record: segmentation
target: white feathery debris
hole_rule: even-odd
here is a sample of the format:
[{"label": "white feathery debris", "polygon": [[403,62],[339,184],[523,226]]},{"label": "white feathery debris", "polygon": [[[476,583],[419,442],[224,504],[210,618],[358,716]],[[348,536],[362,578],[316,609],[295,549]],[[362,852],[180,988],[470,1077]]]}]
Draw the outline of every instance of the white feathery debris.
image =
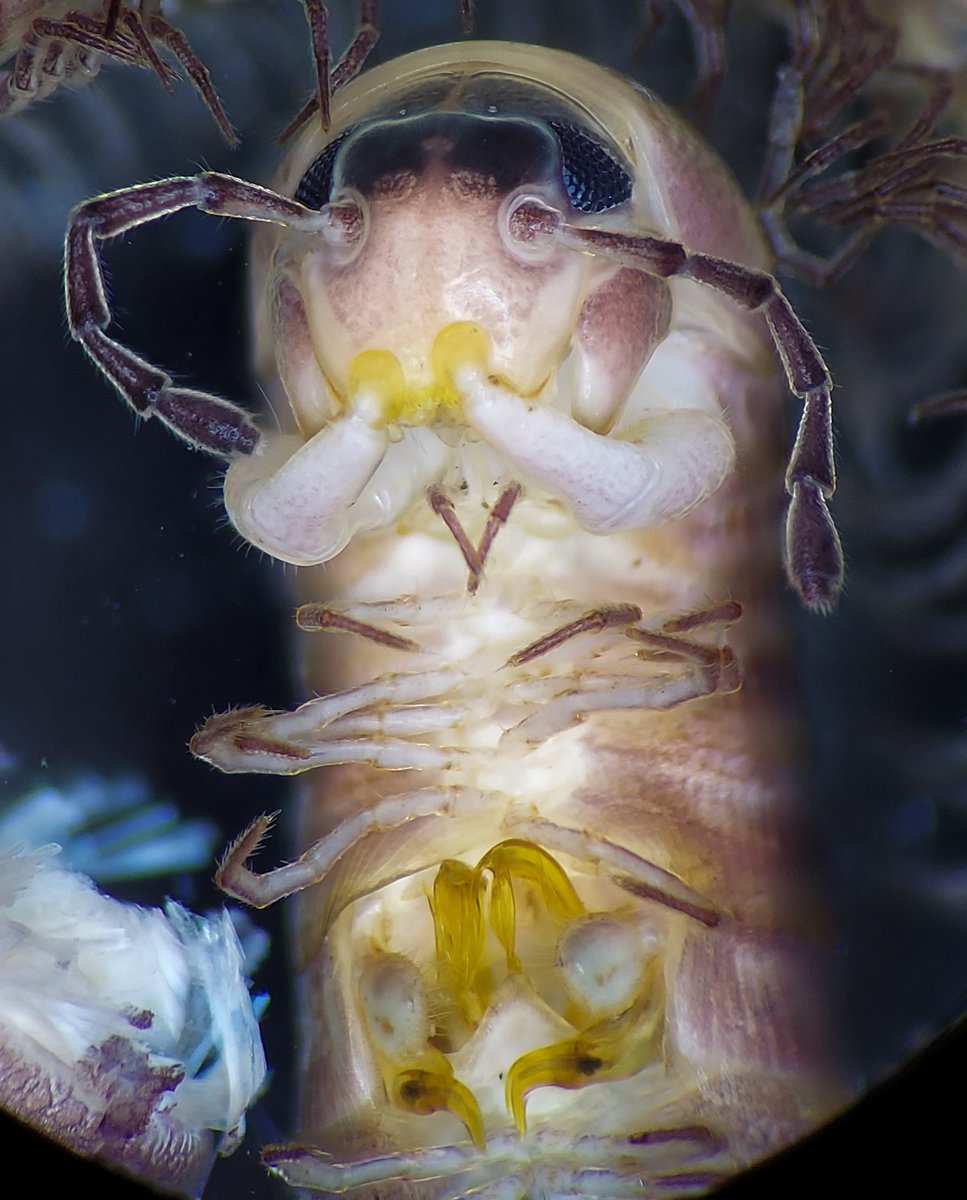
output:
[{"label": "white feathery debris", "polygon": [[264,1083],[266,1067],[257,1021],[244,972],[244,956],[230,916],[226,911],[199,918],[170,900],[163,911],[122,903],[100,893],[88,878],[61,865],[56,844],[29,851],[16,847],[0,849],[0,1104],[58,1141],[176,1195],[199,1196],[217,1149],[227,1152],[237,1144],[246,1111]]}]

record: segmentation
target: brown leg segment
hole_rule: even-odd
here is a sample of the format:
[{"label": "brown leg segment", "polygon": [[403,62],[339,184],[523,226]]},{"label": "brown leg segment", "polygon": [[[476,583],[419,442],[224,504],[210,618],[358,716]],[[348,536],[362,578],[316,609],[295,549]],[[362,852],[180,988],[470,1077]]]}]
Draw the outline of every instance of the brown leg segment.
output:
[{"label": "brown leg segment", "polygon": [[766,272],[708,255],[692,253],[679,243],[667,239],[566,224],[559,212],[537,201],[529,201],[517,207],[511,219],[513,232],[527,241],[539,235],[556,237],[577,249],[599,254],[625,266],[662,278],[683,277],[714,289],[746,312],[761,312],[768,324],[791,391],[803,402],[803,414],[786,474],[786,488],[791,498],[786,525],[785,560],[787,575],[806,606],[824,613],[834,606],[842,585],[844,565],[840,540],[826,504],[835,489],[830,401],[831,379],[820,352],[798,318],[775,278]]},{"label": "brown leg segment", "polygon": [[526,646],[511,656],[506,665],[514,667],[532,661],[574,638],[585,633],[599,632],[607,628],[633,624],[642,618],[642,611],[636,604],[618,604],[591,610],[580,617],[557,628]]},{"label": "brown leg segment", "polygon": [[59,75],[65,79],[86,64],[96,65],[98,59],[104,58],[151,69],[170,92],[176,73],[160,58],[154,42],[162,43],[181,64],[218,125],[229,146],[236,147],[238,142],[206,68],[194,52],[183,33],[159,15],[157,3],[142,0],[137,11],[122,8],[120,0],[109,0],[100,16],[71,9],[60,19],[37,17],[24,37],[13,70],[3,79],[3,90],[0,94],[0,112],[14,108],[18,101],[42,90],[40,81]]},{"label": "brown leg segment", "polygon": [[330,66],[330,51],[328,39],[328,15],[323,0],[302,0],[310,30],[317,80],[316,91],[277,137],[276,142],[281,145],[296,133],[319,111],[323,130],[330,128],[330,103],[332,95],[360,71],[380,36],[376,19],[376,0],[361,0],[359,26],[352,42],[334,68]]},{"label": "brown leg segment", "polygon": [[[880,230],[891,225],[911,229],[960,261],[967,261],[967,188],[938,174],[939,160],[967,156],[967,139],[955,137],[929,139],[952,97],[951,79],[946,72],[897,63],[897,29],[872,17],[858,0],[831,3],[805,2],[798,5],[793,25],[794,59],[780,74],[770,119],[769,147],[759,194],[760,215],[780,263],[818,287],[834,281],[851,266]],[[878,143],[894,135],[893,120],[880,95],[866,92],[872,82],[888,87],[899,79],[923,84],[930,90],[922,112],[888,151],[874,153]],[[799,246],[789,224],[802,216],[843,230],[847,238],[830,257],[820,257]],[[875,111],[850,123],[850,113],[861,100]],[[861,165],[820,179],[848,156]]]},{"label": "brown leg segment", "polygon": [[159,15],[154,13],[145,21],[143,16],[129,12],[125,18],[133,32],[135,26],[147,27],[149,48],[152,37],[162,43],[179,62],[214,119],[229,147],[236,148],[239,144],[239,140],[217,95],[209,72],[194,52],[183,32]]},{"label": "brown leg segment", "polygon": [[368,622],[360,621],[321,603],[307,603],[299,607],[296,612],[296,622],[299,629],[309,632],[334,631],[351,633],[388,648],[403,651],[417,651],[422,648],[413,640],[394,634],[387,630]]},{"label": "brown leg segment", "polygon": [[249,414],[235,404],[206,393],[174,387],[169,375],[108,337],[105,332],[111,321],[97,244],[144,223],[193,207],[215,215],[287,224],[311,223],[319,219],[294,201],[226,175],[210,172],[191,177],[181,177],[125,189],[89,200],[74,210],[67,232],[65,256],[66,303],[71,336],[82,345],[97,366],[140,416],[158,416],[171,430],[194,447],[217,455],[253,454],[262,438]]},{"label": "brown leg segment", "polygon": [[440,517],[454,538],[468,568],[467,592],[472,595],[478,590],[486,560],[496,535],[508,519],[511,511],[522,493],[521,484],[514,482],[503,489],[490,511],[478,547],[473,546],[457,516],[453,502],[441,487],[434,485],[427,489],[427,498],[434,513]]}]

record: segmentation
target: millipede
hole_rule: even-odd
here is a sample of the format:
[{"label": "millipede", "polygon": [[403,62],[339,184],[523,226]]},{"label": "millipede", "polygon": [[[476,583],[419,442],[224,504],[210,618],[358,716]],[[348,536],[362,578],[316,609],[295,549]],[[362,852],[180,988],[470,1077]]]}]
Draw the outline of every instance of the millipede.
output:
[{"label": "millipede", "polygon": [[[839,1049],[827,910],[812,856],[810,732],[797,687],[793,621],[835,621],[845,562],[836,525],[831,373],[774,272],[777,252],[809,273],[789,231],[801,210],[853,231],[836,269],[845,271],[875,233],[867,195],[887,196],[900,223],[924,223],[918,198],[932,180],[939,102],[845,188],[824,181],[829,162],[864,151],[882,131],[855,125],[792,167],[772,140],[761,220],[719,158],[677,114],[643,87],[568,51],[472,37],[368,65],[380,26],[374,2],[362,0],[355,40],[330,64],[325,5],[305,2],[319,86],[285,131],[292,144],[269,187],[214,169],[122,187],[78,204],[66,234],[65,281],[69,334],[136,414],[228,464],[222,492],[230,524],[246,545],[291,567],[307,699],[289,710],[251,702],[208,717],[190,739],[191,754],[228,775],[299,776],[292,861],[270,814],[256,817],[224,850],[214,878],[230,901],[256,910],[289,905],[297,1039],[295,1128],[260,1148],[263,1165],[292,1188],[355,1197],[546,1199],[700,1195],[829,1121],[857,1090]],[[250,289],[261,414],[173,377],[117,333],[102,260],[105,242],[187,209],[255,224]],[[235,136],[205,74],[179,56],[226,139]],[[771,132],[787,130],[794,100],[780,91]],[[165,78],[134,31],[124,50]],[[710,88],[719,69],[714,38],[701,43]],[[164,19],[146,23],[171,48]],[[790,437],[787,404],[800,412]]]}]

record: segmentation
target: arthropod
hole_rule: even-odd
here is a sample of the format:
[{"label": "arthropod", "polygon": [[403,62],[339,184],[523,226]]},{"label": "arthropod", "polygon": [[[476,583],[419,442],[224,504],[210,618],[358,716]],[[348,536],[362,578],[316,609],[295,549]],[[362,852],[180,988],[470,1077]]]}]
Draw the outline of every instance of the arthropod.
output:
[{"label": "arthropod", "polygon": [[[299,620],[355,644],[327,653],[325,695],[289,715],[247,709],[214,718],[193,739],[194,752],[226,769],[293,773],[328,765],[324,794],[313,788],[301,826],[312,847],[299,862],[260,878],[245,864],[269,826],[260,820],[229,851],[218,876],[227,892],[259,906],[305,888],[297,953],[303,977],[303,1105],[299,1144],[266,1150],[268,1165],[292,1181],[330,1191],[578,1195],[701,1190],[825,1116],[838,1094],[825,1060],[821,1024],[788,1001],[812,986],[809,937],[786,924],[795,790],[789,718],[774,708],[771,620],[778,588],[775,349],[805,412],[787,473],[786,568],[807,604],[829,607],[841,581],[839,544],[824,501],[833,489],[828,372],[771,275],[754,221],[724,170],[655,100],[582,60],[514,45],[477,43],[428,50],[368,73],[335,94],[329,127],[303,136],[273,191],[212,173],[129,189],[81,205],[68,231],[67,292],[72,333],[138,412],[158,416],[191,444],[231,457],[225,503],[242,536],[271,555],[301,565],[329,564]],[[133,226],[191,205],[280,227],[256,252],[265,269],[261,320],[273,329],[275,367],[292,408],[291,433],[265,436],[235,404],[182,387],[111,338],[97,243]],[[742,841],[723,842],[730,825],[744,826]]]},{"label": "arthropod", "polygon": [[0,77],[0,117],[13,115],[64,86],[78,86],[93,79],[107,60],[152,70],[169,91],[176,74],[162,53],[177,62],[193,84],[230,146],[238,142],[207,70],[180,29],[165,17],[157,0],[130,7],[122,0],[101,0],[92,4],[57,3],[50,5],[30,0],[5,5],[0,14],[0,64],[10,64]]},{"label": "arthropod", "polygon": [[[435,492],[432,501],[418,497],[414,511],[420,514],[408,518],[400,531],[401,535],[412,535],[415,539],[408,542],[401,540],[398,544],[402,555],[402,546],[417,547],[428,545],[453,556],[440,581],[439,606],[427,603],[424,610],[418,611],[403,604],[395,609],[391,606],[380,610],[364,608],[360,611],[338,612],[340,600],[356,609],[371,602],[380,604],[394,598],[396,592],[406,588],[406,584],[397,584],[395,589],[384,588],[371,595],[365,595],[353,605],[352,579],[345,588],[338,587],[335,601],[326,604],[326,613],[309,611],[304,618],[306,625],[311,623],[335,625],[338,636],[344,643],[342,649],[334,648],[329,653],[339,653],[350,662],[339,669],[347,672],[345,683],[349,691],[349,685],[357,682],[362,685],[372,682],[373,676],[387,667],[388,663],[375,661],[384,651],[393,652],[394,647],[386,643],[393,638],[420,643],[421,650],[405,650],[397,645],[394,649],[402,656],[411,655],[409,659],[402,657],[401,662],[411,664],[410,671],[428,674],[423,668],[429,658],[439,664],[440,657],[446,652],[440,646],[446,641],[442,632],[438,637],[436,626],[446,618],[446,629],[450,631],[447,636],[455,636],[462,631],[474,634],[472,622],[463,627],[459,622],[464,619],[462,611],[454,616],[454,606],[460,608],[459,599],[464,593],[464,581],[454,573],[454,563],[458,572],[462,572],[461,559],[465,557],[471,573],[478,582],[476,599],[463,603],[474,605],[483,605],[489,592],[493,605],[495,593],[504,587],[511,569],[502,557],[505,553],[512,558],[511,550],[517,552],[520,544],[535,549],[544,543],[566,552],[574,547],[573,536],[561,530],[554,543],[550,542],[543,522],[536,522],[537,528],[530,528],[532,541],[522,540],[520,522],[526,522],[527,517],[533,514],[534,492],[539,489],[530,479],[524,479],[524,496],[506,514],[498,507],[497,514],[508,517],[502,528],[496,520],[491,526],[490,532],[497,530],[492,552],[486,563],[481,564],[482,553],[481,542],[477,540],[477,534],[482,535],[486,524],[485,513],[491,510],[495,500],[501,493],[499,488],[492,489],[489,497],[482,489],[476,496],[453,490],[454,477],[450,475],[440,480],[444,490]],[[593,655],[596,663],[599,659],[602,671],[612,669],[616,675],[627,672],[639,682],[644,678],[651,683],[662,678],[663,670],[680,689],[680,695],[709,686],[709,680],[720,679],[723,690],[735,676],[730,667],[730,658],[725,649],[726,638],[725,629],[735,610],[718,607],[710,602],[715,596],[703,596],[703,611],[708,622],[707,626],[703,626],[700,619],[693,617],[695,623],[691,637],[680,629],[646,628],[634,616],[636,583],[627,583],[625,587],[613,586],[610,579],[606,597],[607,604],[602,603],[601,592],[594,587],[589,577],[586,583],[588,595],[572,584],[573,572],[564,569],[567,564],[563,561],[560,572],[570,586],[558,586],[546,599],[550,601],[550,608],[541,613],[539,600],[531,610],[522,602],[513,610],[515,618],[523,621],[525,628],[520,630],[521,637],[518,641],[503,647],[508,653],[499,661],[501,648],[499,641],[487,650],[494,658],[479,657],[471,661],[470,665],[461,668],[463,675],[478,674],[482,676],[489,667],[493,667],[495,677],[500,678],[500,670],[505,670],[508,676],[523,676],[522,682],[529,686],[533,682],[530,673],[537,677],[547,696],[556,696],[555,689],[562,686],[561,681],[572,679],[579,675],[587,653]],[[521,975],[526,975],[528,986],[535,987],[543,997],[542,989],[563,988],[560,977],[553,974],[560,969],[552,963],[548,970],[553,982],[549,983],[539,981],[539,986],[533,984],[534,964],[527,962],[527,956],[517,950],[515,942],[509,952],[505,943],[511,942],[506,923],[501,926],[505,935],[502,942],[495,927],[493,893],[499,889],[496,882],[500,876],[504,897],[509,893],[518,899],[518,909],[525,909],[533,918],[534,932],[527,935],[534,939],[551,929],[569,913],[575,923],[581,920],[567,900],[561,901],[556,909],[550,904],[542,915],[539,910],[541,897],[547,889],[541,881],[553,881],[558,878],[553,863],[539,854],[528,859],[520,846],[515,849],[521,852],[515,861],[510,851],[515,847],[504,847],[501,842],[495,841],[478,854],[467,851],[446,850],[446,854],[456,854],[469,870],[472,889],[480,890],[485,908],[484,933],[487,945],[485,969],[497,978],[491,987],[507,986],[500,981],[511,977],[511,953],[521,960]],[[465,980],[458,986],[451,978],[448,982],[440,978],[447,971],[427,970],[425,961],[418,962],[419,970],[415,983],[424,987],[430,977],[429,1000],[433,1020],[436,1024],[433,1049],[446,1053],[440,1046],[448,1045],[446,1039],[459,1040],[459,1029],[454,1032],[453,1026],[460,1021],[470,1025],[475,1018],[473,1012],[474,1006],[492,1002],[492,998],[486,986]],[[748,598],[737,588],[728,591],[743,602],[746,610],[742,619],[728,637],[728,642],[733,648],[746,670],[745,697],[755,689],[750,685],[747,663],[743,661],[746,639],[745,633],[749,631],[757,608],[768,613],[771,607],[769,597],[776,586],[776,576],[769,576],[769,568],[765,566],[761,579],[762,593],[760,599]],[[466,710],[455,719],[452,710],[455,699],[450,692],[438,706],[446,711],[438,715],[445,728],[461,730],[466,725],[480,720],[480,697],[474,694],[474,687],[459,685],[464,694]],[[364,533],[353,538],[345,555],[338,559],[332,567],[326,569],[326,581],[325,588],[311,584],[307,585],[306,597],[313,601],[332,594],[328,585],[339,573],[352,567],[351,553],[363,546],[376,544]],[[705,1135],[696,1128],[696,1144],[690,1147],[684,1144],[684,1140],[671,1139],[673,1149],[681,1152],[686,1157],[694,1152],[696,1161],[705,1163],[710,1173],[706,1181],[712,1177],[712,1173],[728,1159],[727,1152],[717,1163],[710,1142],[700,1145]],[[530,1091],[525,1090],[525,1099],[517,1107],[522,1113],[523,1120],[529,1127],[533,1136],[533,1124],[543,1118],[540,1109],[554,1093],[550,1088],[537,1088]],[[508,1174],[526,1172],[529,1168],[514,1152],[508,1151],[498,1136],[488,1136],[486,1139],[494,1159],[498,1163],[503,1152]],[[402,702],[400,695],[389,691],[382,701],[377,697],[372,711],[364,710],[356,714],[361,729],[378,727],[384,718],[380,706],[388,707],[395,700]],[[414,876],[411,882],[416,897],[411,911],[421,913],[424,927],[428,919],[427,912],[429,908],[428,893],[432,897],[435,888],[427,883],[428,877],[425,872],[423,877]],[[512,698],[508,700],[508,710],[512,710],[515,703],[520,707],[509,715],[530,715],[534,706],[541,703],[540,689],[535,688],[533,694],[527,695],[528,686],[517,688]],[[458,1119],[444,1115],[411,1117],[408,1124],[416,1130],[414,1136],[421,1139],[430,1135],[426,1132],[440,1128],[441,1121],[451,1120],[450,1130],[454,1128],[452,1121]],[[451,783],[463,772],[480,770],[480,761],[485,759],[489,748],[485,745],[474,748],[468,757],[477,761],[473,763],[466,762],[447,768],[450,773],[447,777]],[[673,936],[662,941],[662,978],[672,971],[671,961],[674,957],[674,949],[668,951],[668,941],[674,942],[676,937],[688,937],[681,933],[682,924],[676,929],[674,923],[679,917],[672,915],[665,918],[670,923]],[[771,527],[767,519],[754,527],[759,531],[753,538],[754,542],[761,536],[761,550],[756,550],[752,557],[763,564],[771,559],[772,539],[765,531]],[[589,1084],[586,1088],[574,1090],[574,1098],[594,1105],[605,1095],[609,1085],[605,1083]],[[764,380],[772,352],[765,338],[745,343],[747,349],[753,345],[757,347],[753,355],[762,366],[764,391],[767,387]],[[555,1154],[559,1157],[560,1171],[575,1170],[560,1149],[545,1145],[546,1169],[553,1169]],[[573,213],[568,213],[569,222],[582,222],[586,225],[614,222],[615,226],[619,225],[617,212],[602,217],[598,213],[586,219]],[[385,1082],[388,1069],[384,1070],[382,1063],[378,1062],[379,1073],[370,1072],[369,1086],[378,1094],[381,1086],[385,1089],[390,1087],[394,1076],[390,1073],[390,1083]],[[395,975],[396,980],[414,985],[414,977],[411,971],[407,976],[407,968],[393,959],[389,964],[391,982]],[[630,652],[622,639],[622,622],[627,622],[647,637],[635,637],[642,647],[651,647],[641,651],[629,638]],[[458,1139],[479,1130],[471,1119],[461,1127],[458,1122],[455,1133],[443,1134],[440,1139],[445,1142],[448,1137]],[[394,1122],[407,1121],[406,1110],[398,1105],[389,1105],[385,1119],[391,1126]],[[436,805],[445,813],[445,806],[440,795],[434,796],[431,789],[424,789],[424,794],[416,800],[429,806]],[[596,539],[587,539],[585,544],[594,547],[608,545],[614,548],[634,540],[629,537],[623,541],[600,537]],[[553,737],[552,746],[561,749],[561,734],[553,735],[541,730],[539,724],[531,724],[530,733],[537,737]],[[773,450],[762,449],[763,479],[773,473]],[[439,698],[431,691],[416,701],[405,702],[423,711]],[[669,526],[664,532],[650,537],[649,542],[652,546],[667,538],[667,544],[674,545],[673,526]],[[689,710],[694,711],[700,707],[707,711],[710,701],[697,698],[682,707],[682,721]],[[377,814],[380,820],[392,820],[394,811],[391,796],[381,796],[388,802]],[[442,734],[430,732],[419,736],[433,746],[440,740],[446,746]],[[568,866],[571,861],[562,849],[555,853],[549,851],[549,856],[560,868],[562,856]],[[778,490],[770,493],[768,485],[763,483],[763,509],[768,510],[772,502],[765,497],[779,495]],[[286,739],[284,735],[281,740],[285,765],[292,766],[292,747],[285,748]],[[441,920],[441,940],[445,942],[448,936],[452,938],[452,923]],[[391,782],[402,787],[404,792],[412,791],[412,786],[404,781],[409,777],[397,775]],[[447,533],[442,518],[443,514],[447,516],[454,530],[466,528],[463,537],[458,533]],[[602,726],[609,718],[604,711],[585,724]],[[384,789],[385,777],[376,773],[373,778],[384,781],[371,784],[363,783],[356,786]],[[541,640],[556,630],[562,630],[571,635],[570,641],[561,633],[558,641]],[[444,894],[451,875],[458,868],[450,868],[443,874],[440,889]],[[774,412],[770,401],[758,410],[764,421],[770,420],[769,414]],[[328,692],[335,686],[343,686],[343,680],[330,680],[317,686]],[[717,711],[726,712],[725,704],[738,704],[716,694],[715,704],[721,705]],[[402,804],[395,809],[397,817],[401,814],[413,816],[414,808]],[[699,514],[706,509],[704,505],[686,520],[693,526],[700,525]],[[455,342],[459,352],[474,351],[473,339],[466,343]],[[247,749],[257,749],[260,732],[256,726]],[[415,817],[400,831],[414,833],[420,828],[412,823],[422,818]],[[567,505],[551,506],[551,511],[560,516],[562,512],[567,517]],[[403,430],[403,442],[421,441],[419,437]],[[307,828],[303,838],[307,842],[321,830]],[[450,1101],[462,1094],[454,1083],[449,1090]],[[334,643],[335,639],[331,633],[316,638],[318,642]],[[450,1165],[460,1166],[465,1164],[458,1154],[452,1154]],[[512,1103],[509,1111],[505,1104],[502,1111],[509,1122],[511,1115],[516,1118]],[[655,987],[653,978],[649,984],[650,996],[656,997],[661,989]],[[527,821],[515,819],[515,830],[524,831]],[[470,514],[475,502],[480,505],[476,523]],[[674,601],[669,604],[670,611],[680,604],[686,608],[690,601]],[[421,576],[418,580],[420,585],[419,594],[426,597],[425,581]],[[449,911],[445,902],[437,904],[437,910],[445,915]],[[494,794],[501,789],[501,780],[491,783],[491,790]],[[250,733],[242,729],[242,735],[235,740],[244,744]],[[316,1138],[315,1131],[306,1129],[306,1142]],[[521,938],[529,928],[521,915]],[[763,429],[763,444],[769,442],[772,433]],[[423,684],[430,688],[441,681],[423,679]],[[665,986],[666,996],[674,998],[676,989]],[[521,882],[521,877],[529,871],[532,878],[531,883]],[[403,425],[413,415],[404,412],[399,423]],[[572,600],[581,601],[576,608],[569,608],[566,602]],[[505,665],[505,659],[517,658],[508,671]],[[339,749],[332,750],[327,746],[322,753],[339,754]],[[580,890],[576,888],[581,905],[587,909],[587,902],[581,898]],[[566,704],[558,706],[558,714],[568,712]],[[731,313],[727,304],[719,306],[722,313]],[[668,719],[653,717],[654,722],[668,724]],[[463,998],[461,1004],[457,1004],[453,997],[456,992]],[[656,606],[655,596],[649,595],[648,605]],[[628,597],[625,608],[615,598]],[[443,359],[446,365],[448,348],[444,342]],[[327,786],[337,792],[339,785],[338,781]],[[444,408],[451,403],[444,394],[442,401]],[[709,579],[703,575],[703,587],[708,589]],[[345,777],[347,770],[339,766],[336,770]],[[527,643],[526,634],[527,628],[534,636]],[[426,625],[430,625],[430,634],[425,643],[420,639],[427,638]],[[716,509],[707,509],[707,516],[711,519]],[[351,721],[344,721],[343,731],[351,727]],[[379,384],[382,377],[377,371],[377,379],[370,384]],[[368,1051],[371,1060],[375,1054],[371,1045]],[[333,1138],[340,1146],[344,1144],[339,1136]],[[346,786],[346,796],[353,785],[351,781]],[[701,1182],[697,1174],[694,1178],[695,1187]],[[709,297],[710,307],[715,308],[717,304]],[[655,931],[649,931],[645,936],[647,941]],[[579,880],[583,887],[588,886],[587,880]],[[666,905],[671,914],[679,911]],[[393,386],[391,379],[388,386],[392,396]],[[554,575],[553,582],[557,585],[560,577]],[[509,757],[505,760],[508,764],[517,761]],[[392,364],[386,364],[384,359],[382,366],[389,366],[392,375]],[[600,817],[595,817],[599,829],[601,825]],[[428,598],[432,599],[437,592],[431,591]],[[596,646],[595,639],[599,639],[600,653]],[[586,851],[590,843],[585,842],[582,848]],[[499,475],[495,475],[494,483],[500,482]],[[711,920],[711,914],[706,910],[705,917]],[[338,724],[333,732],[334,737],[339,731]],[[312,917],[306,915],[306,922],[311,923]],[[652,903],[661,905],[661,901],[652,899]],[[621,934],[620,929],[617,934],[619,947]],[[671,645],[661,639],[671,638]],[[429,954],[439,956],[434,948]],[[286,340],[285,345],[292,346],[293,342]],[[420,653],[428,657],[423,660],[419,658]],[[463,1005],[469,1006],[469,1013],[465,1011]],[[504,510],[509,503],[509,498],[504,503]],[[524,740],[527,745],[527,734],[525,730]],[[528,523],[533,527],[536,523],[532,520]],[[424,948],[420,953],[424,955],[428,953]],[[520,679],[514,678],[515,684],[520,683]],[[283,733],[289,727],[282,725]],[[499,1111],[502,1098],[496,1106]],[[344,1173],[343,1180],[351,1177]],[[394,438],[397,431],[390,430]],[[521,653],[529,650],[530,656]],[[418,715],[434,715],[422,712]],[[448,992],[451,1000],[445,1000]],[[497,870],[502,861],[505,865]],[[554,958],[553,949],[549,957]],[[498,903],[497,910],[503,911]],[[307,1089],[314,1085],[307,1083]],[[450,1182],[456,1187],[456,1180]],[[293,179],[293,189],[297,181]],[[648,607],[638,604],[638,608]],[[310,817],[305,824],[310,825]],[[434,947],[436,942],[434,927]],[[199,741],[200,748],[205,744]],[[433,876],[434,886],[437,877]],[[336,721],[344,719],[337,716]],[[232,735],[235,739],[237,729]],[[401,1165],[398,1158],[396,1166]],[[508,1183],[509,1188],[516,1185]],[[584,573],[590,575],[590,569]],[[352,864],[343,864],[347,868]],[[487,789],[477,788],[482,792]],[[374,365],[381,368],[378,362]],[[476,653],[484,653],[478,649]]]}]

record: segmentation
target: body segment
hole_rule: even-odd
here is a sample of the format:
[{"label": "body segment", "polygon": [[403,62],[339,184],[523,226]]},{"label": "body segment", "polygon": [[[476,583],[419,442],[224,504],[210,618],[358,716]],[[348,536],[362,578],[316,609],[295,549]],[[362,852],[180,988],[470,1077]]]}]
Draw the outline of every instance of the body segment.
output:
[{"label": "body segment", "polygon": [[[775,348],[808,413],[787,482],[797,501],[786,542],[787,575],[808,601],[824,605],[839,584],[825,504],[833,485],[826,372],[774,283],[754,216],[695,135],[632,87],[566,56],[488,45],[432,51],[335,90],[330,130],[302,141],[275,192],[214,172],[125,189],[82,206],[72,228],[71,331],[142,416],[158,415],[186,440],[229,457],[228,503],[239,531],[256,546],[296,564],[310,703],[294,714],[243,709],[208,721],[193,748],[226,770],[304,774],[297,861],[257,876],[292,850],[278,834],[248,866],[268,822],[260,821],[228,854],[220,876],[229,892],[259,906],[300,890],[297,973],[303,998],[302,1111],[295,1145],[268,1148],[265,1161],[291,1181],[353,1194],[621,1195],[701,1189],[820,1121],[838,1102],[809,864],[801,862],[814,801],[853,815],[854,795],[810,797],[778,556],[785,389],[775,370]],[[188,368],[184,389],[115,340],[99,260],[103,240],[188,205],[270,224],[257,246],[261,376],[275,412],[264,421],[201,391],[208,371]],[[799,267],[789,221],[838,187],[798,167],[818,136],[822,163],[841,141],[824,105],[867,99],[863,64],[887,54],[873,37],[856,57],[835,31],[867,8],[803,3],[790,40],[796,87],[772,114],[770,159],[780,202],[763,217],[784,269]],[[909,956],[907,873],[895,890],[864,841],[859,858],[887,900],[883,951],[837,914],[837,941],[850,949],[848,990],[873,1046],[885,1013],[910,1001],[929,942]],[[946,212],[929,157],[938,99],[909,137],[862,166],[843,202],[862,226],[856,254],[884,221],[927,227]],[[866,338],[864,283],[855,281],[836,315],[842,339],[881,364],[864,380],[867,411],[882,412],[883,342]],[[838,726],[827,702],[866,711],[836,654],[820,732]],[[468,112],[472,61],[515,86]],[[865,397],[828,329],[819,329],[844,397]],[[199,684],[207,697],[269,696],[283,685],[232,683]],[[886,309],[913,322],[919,259]],[[895,1041],[852,1068],[873,1075],[907,1042],[920,1007]],[[834,899],[853,888],[856,855],[847,839]],[[882,952],[881,987],[863,983],[856,962]],[[251,611],[251,589],[224,580],[230,603]],[[121,178],[160,178],[172,165],[125,169]],[[861,778],[883,831],[881,787]],[[904,528],[906,505],[888,505],[881,521]],[[862,586],[863,554],[852,557],[852,602]],[[197,337],[215,344],[209,303]],[[409,81],[428,89],[403,103],[396,91]],[[194,601],[221,625],[226,605]],[[924,202],[897,206],[904,185]],[[830,19],[821,41],[806,20]],[[830,70],[809,66],[829,50]]]},{"label": "body segment", "polygon": [[[813,1125],[835,1105],[808,892],[798,874],[802,732],[786,676],[778,544],[782,393],[766,323],[691,280],[663,282],[591,253],[490,244],[514,202],[558,204],[568,148],[547,135],[549,106],[567,104],[576,128],[632,173],[634,197],[595,212],[594,227],[654,235],[758,269],[767,262],[754,222],[725,170],[653,99],[581,60],[519,46],[440,47],[364,77],[338,95],[331,131],[295,149],[278,191],[299,196],[307,169],[327,174],[323,204],[355,206],[368,226],[361,240],[354,216],[328,244],[303,232],[267,234],[256,251],[268,279],[262,301],[287,397],[307,450],[355,424],[365,466],[267,477],[257,454],[231,467],[225,490],[235,523],[293,543],[266,547],[294,561],[330,560],[299,575],[302,627],[336,632],[310,646],[308,681],[320,697],[291,715],[245,710],[214,719],[194,738],[194,751],[227,769],[297,773],[326,764],[303,789],[303,860],[259,878],[245,864],[266,825],[234,846],[222,867],[222,886],[259,905],[299,890],[302,1117],[297,1146],[268,1148],[265,1161],[290,1180],[333,1191],[374,1186],[380,1195],[617,1195],[700,1190]],[[622,470],[616,447],[655,469],[654,497],[623,518],[607,491]],[[485,154],[509,132],[547,154],[502,192]],[[385,170],[354,173],[351,128],[382,105],[383,127],[356,135],[368,166],[385,150]],[[589,972],[608,979],[632,956],[636,966],[615,993],[585,988]],[[513,295],[524,313],[553,313],[516,339]],[[488,114],[467,121],[468,96]]]}]

